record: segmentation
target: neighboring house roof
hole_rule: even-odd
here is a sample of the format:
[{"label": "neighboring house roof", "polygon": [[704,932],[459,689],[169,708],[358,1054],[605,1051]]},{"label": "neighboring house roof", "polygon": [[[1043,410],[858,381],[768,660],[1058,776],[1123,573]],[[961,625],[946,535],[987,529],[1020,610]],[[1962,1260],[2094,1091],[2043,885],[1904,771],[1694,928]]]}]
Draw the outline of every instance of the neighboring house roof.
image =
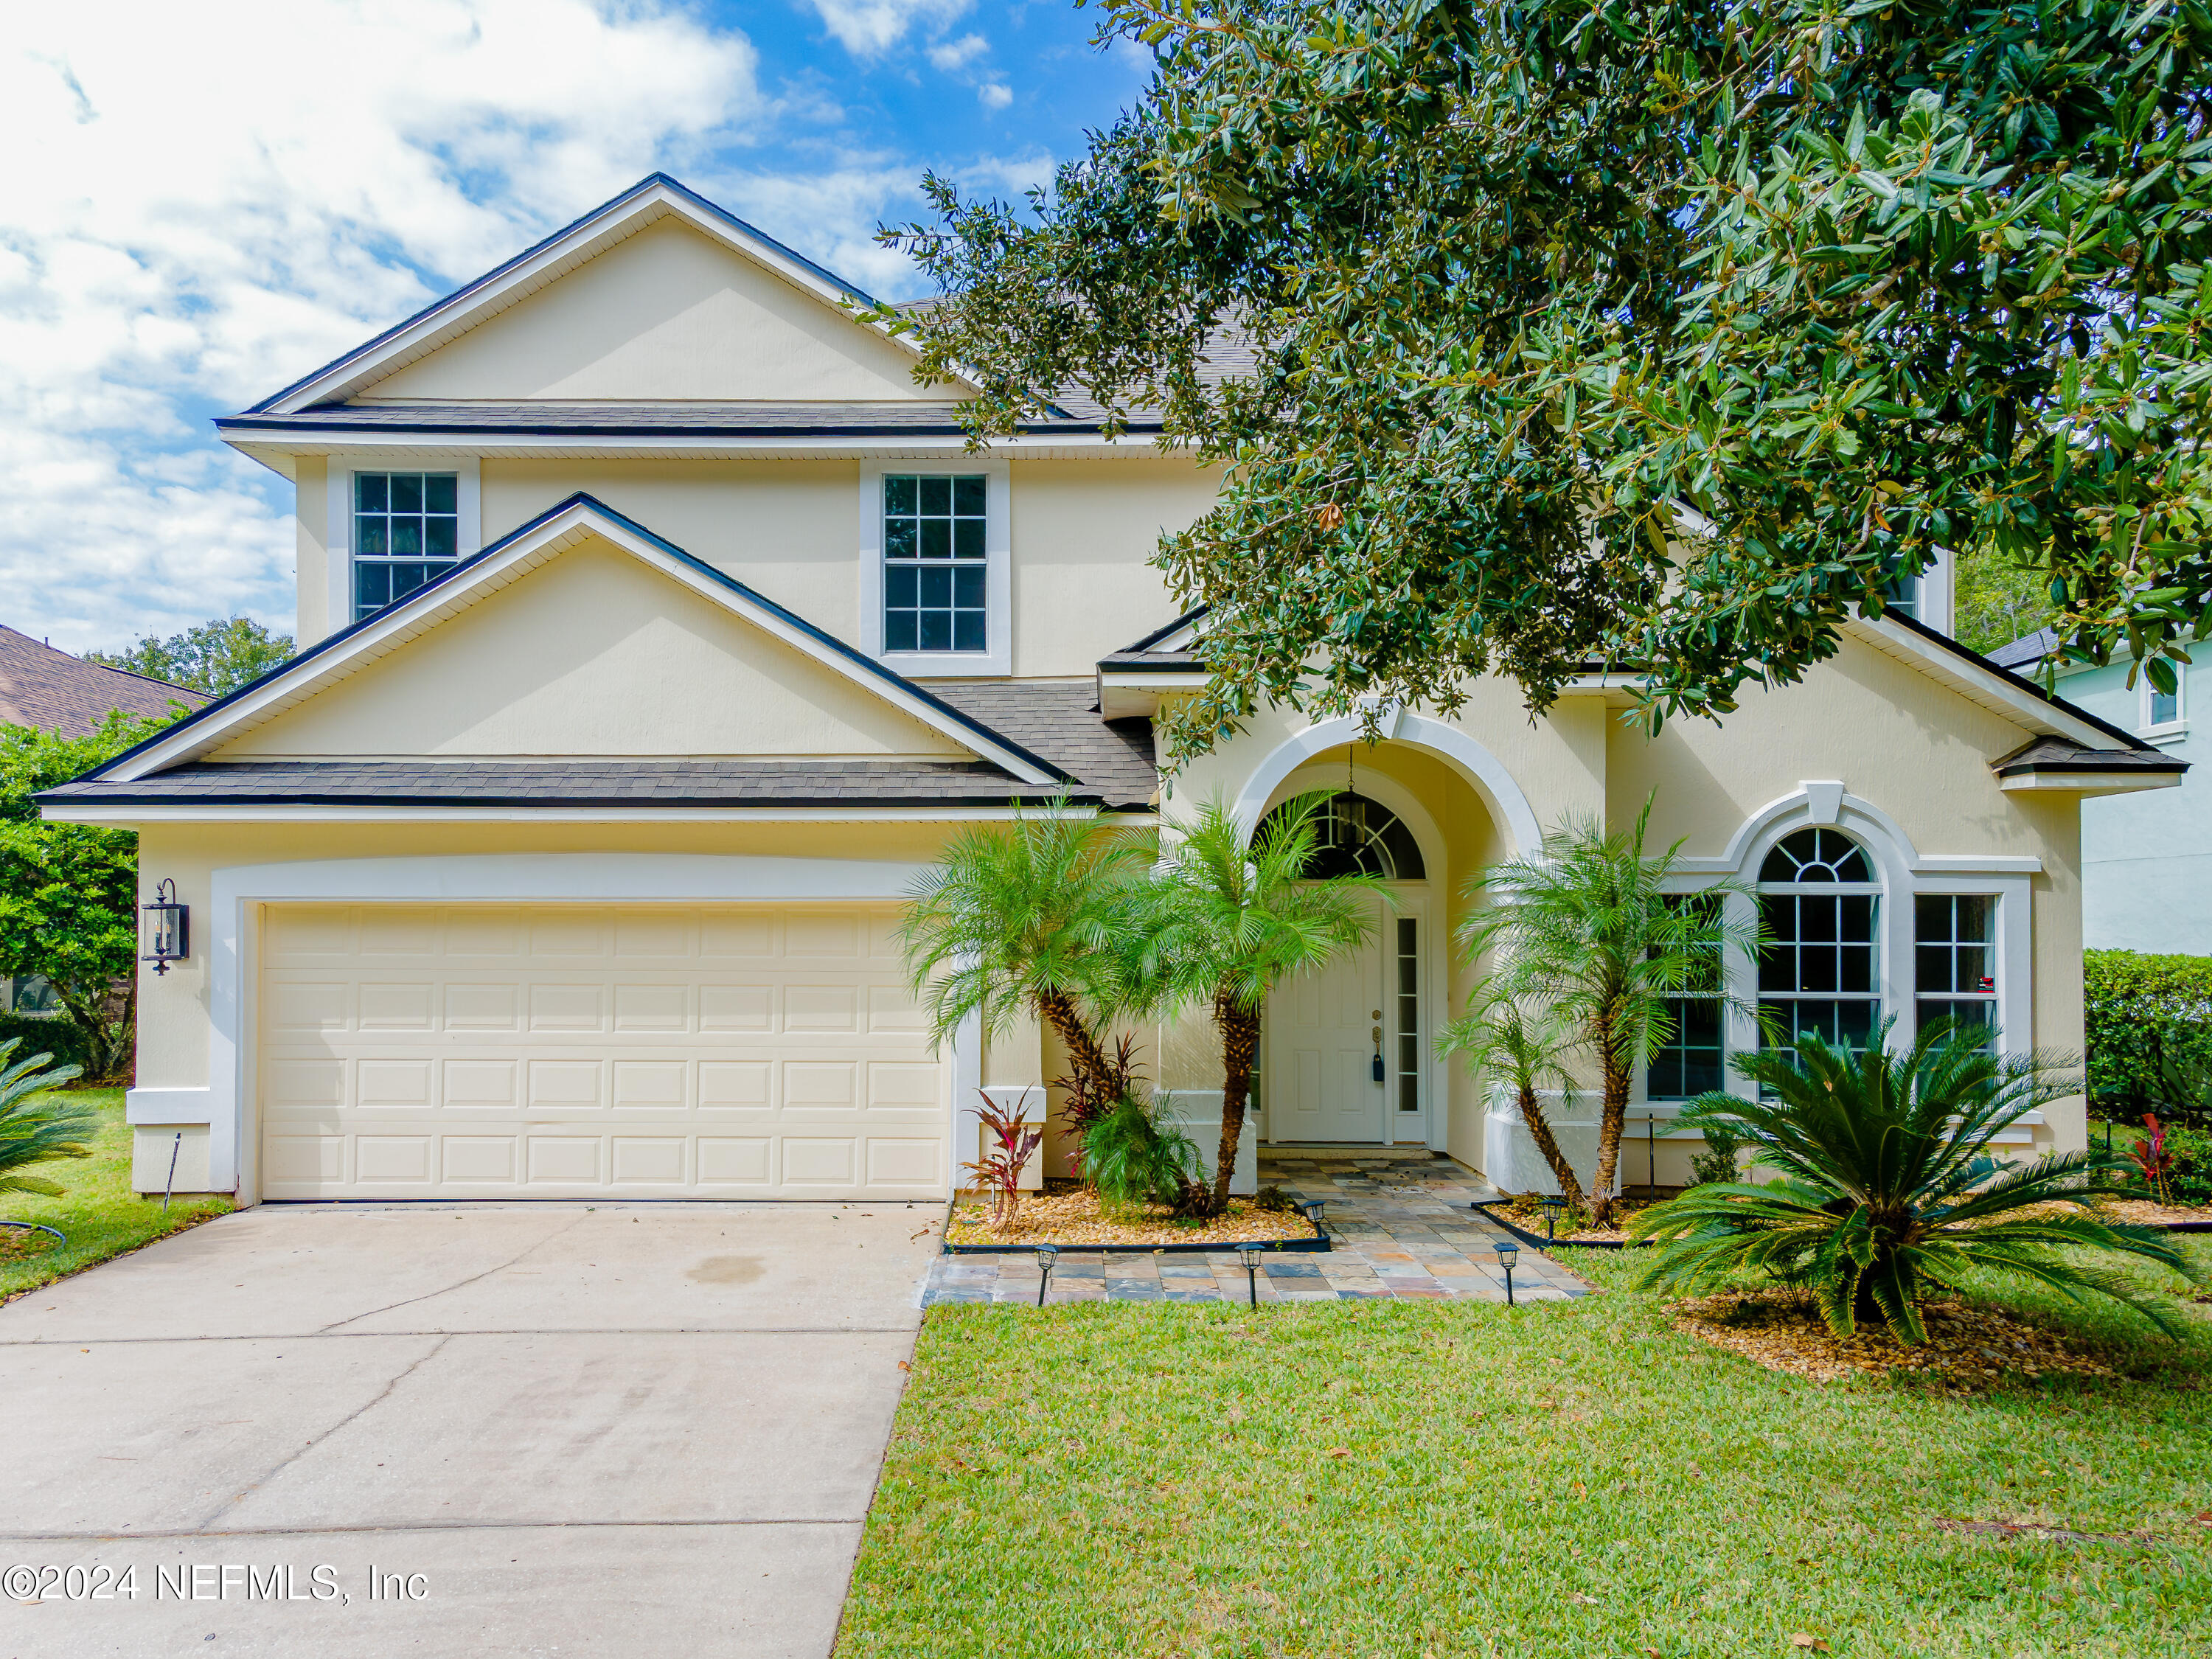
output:
[{"label": "neighboring house roof", "polygon": [[[130,781],[104,781],[97,773],[40,794],[40,804],[74,807],[354,805],[394,809],[452,806],[493,808],[726,808],[848,809],[908,806],[1006,806],[1018,799],[1040,802],[1048,793],[989,763],[748,759],[671,760],[580,758],[554,760],[336,760],[191,763]],[[1072,792],[1076,805],[1101,805],[1097,792]]]},{"label": "neighboring house roof", "polygon": [[96,729],[113,710],[166,719],[177,703],[193,709],[209,702],[208,695],[166,682],[83,660],[6,626],[0,626],[0,722],[57,731],[65,737],[82,736]]},{"label": "neighboring house roof", "polygon": [[1987,653],[1987,660],[2010,672],[2037,666],[2057,651],[2058,641],[2054,629],[2045,628],[1996,647]]}]

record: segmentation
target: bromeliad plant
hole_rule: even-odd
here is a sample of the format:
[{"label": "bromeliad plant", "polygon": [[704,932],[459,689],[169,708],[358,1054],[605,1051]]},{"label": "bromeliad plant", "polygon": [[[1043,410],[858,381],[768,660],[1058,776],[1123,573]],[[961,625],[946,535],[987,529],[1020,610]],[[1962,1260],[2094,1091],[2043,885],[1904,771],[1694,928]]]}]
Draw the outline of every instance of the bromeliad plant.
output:
[{"label": "bromeliad plant", "polygon": [[1643,1287],[1687,1291],[1719,1287],[1747,1272],[1811,1291],[1829,1327],[1839,1335],[1878,1321],[1906,1345],[1926,1339],[1920,1308],[1935,1288],[1954,1288],[1977,1269],[2028,1279],[2078,1300],[2101,1295],[2133,1308],[2171,1335],[2177,1327],[2164,1298],[2144,1294],[2112,1268],[2082,1261],[2083,1251],[2139,1259],[2189,1274],[2187,1262],[2159,1231],[2110,1220],[2094,1200],[2130,1190],[2118,1161],[2094,1152],[2053,1154],[2010,1165],[1989,1155],[1996,1137],[2037,1105],[2072,1090],[2042,1061],[1985,1052],[1974,1030],[1934,1020],[1908,1050],[1889,1052],[1887,1021],[1863,1053],[1808,1036],[1738,1058],[1735,1064],[1760,1097],[1705,1095],[1684,1113],[1685,1127],[1711,1121],[1743,1138],[1758,1165],[1781,1171],[1774,1182],[1704,1184],[1637,1216],[1631,1234],[1657,1243],[1639,1279]]},{"label": "bromeliad plant", "polygon": [[2174,1153],[2168,1145],[2166,1131],[2154,1113],[2145,1113],[2142,1136],[2127,1147],[2126,1157],[2134,1164],[2136,1173],[2160,1203],[2172,1203],[2171,1179],[2176,1163]]},{"label": "bromeliad plant", "polygon": [[42,1053],[17,1062],[13,1058],[22,1041],[18,1037],[0,1044],[0,1194],[27,1193],[56,1197],[66,1191],[59,1183],[25,1172],[33,1165],[60,1158],[85,1158],[93,1155],[88,1141],[97,1124],[97,1113],[85,1103],[37,1097],[81,1075],[82,1067],[71,1064],[43,1072],[53,1056]]},{"label": "bromeliad plant", "polygon": [[1025,1122],[1020,1105],[1008,1111],[1000,1109],[980,1090],[983,1103],[976,1114],[983,1127],[997,1145],[982,1160],[966,1162],[962,1167],[977,1176],[979,1187],[992,1194],[994,1207],[989,1226],[994,1232],[1010,1231],[1018,1218],[1021,1201],[1020,1182],[1025,1169],[1042,1141],[1043,1131]]}]

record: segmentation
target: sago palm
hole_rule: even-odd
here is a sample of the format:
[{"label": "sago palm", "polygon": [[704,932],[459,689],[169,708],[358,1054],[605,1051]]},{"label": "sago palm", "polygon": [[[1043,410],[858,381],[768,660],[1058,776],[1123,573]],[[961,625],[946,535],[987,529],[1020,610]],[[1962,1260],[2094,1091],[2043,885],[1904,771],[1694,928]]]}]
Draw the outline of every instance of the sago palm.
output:
[{"label": "sago palm", "polygon": [[1530,1014],[1510,997],[1492,994],[1469,1013],[1447,1023],[1438,1040],[1441,1052],[1461,1054],[1474,1071],[1506,1085],[1511,1091],[1537,1150],[1544,1158],[1569,1206],[1577,1213],[1586,1213],[1589,1204],[1571,1164],[1562,1151],[1540,1099],[1546,1087],[1571,1091],[1574,1084],[1566,1061],[1574,1037],[1552,1013]]},{"label": "sago palm", "polygon": [[1175,826],[1181,835],[1133,908],[1132,921],[1144,941],[1138,962],[1146,1000],[1168,1012],[1201,1002],[1210,1006],[1222,1042],[1224,1076],[1220,1140],[1206,1212],[1218,1214],[1226,1206],[1248,1102],[1265,1002],[1274,987],[1291,976],[1320,968],[1343,951],[1363,945],[1375,931],[1377,904],[1391,901],[1387,889],[1375,877],[1351,874],[1309,882],[1304,875],[1320,847],[1316,816],[1329,797],[1315,794],[1299,798],[1270,816],[1249,846],[1232,811],[1218,799],[1203,805],[1195,821]]},{"label": "sago palm", "polygon": [[915,882],[900,937],[914,988],[923,999],[935,1038],[941,1042],[972,1012],[994,1031],[1003,1031],[1025,1013],[1039,1018],[1058,1035],[1079,1076],[1096,1079],[1109,1069],[1095,1032],[1125,1001],[1118,927],[1124,898],[1152,861],[1152,838],[1103,828],[1087,812],[1070,809],[1063,796],[1039,811],[1020,813],[1011,824],[968,828],[950,837],[941,859]]},{"label": "sago palm", "polygon": [[22,1039],[0,1043],[0,1192],[59,1195],[66,1190],[56,1182],[24,1172],[33,1164],[60,1158],[84,1158],[93,1154],[88,1142],[97,1126],[97,1114],[90,1105],[58,1097],[36,1098],[45,1091],[79,1076],[82,1068],[73,1064],[42,1072],[52,1056],[41,1053],[17,1063],[12,1059]]},{"label": "sago palm", "polygon": [[1658,1243],[1640,1278],[1644,1286],[1685,1291],[1716,1287],[1747,1271],[1811,1290],[1827,1324],[1840,1335],[1877,1319],[1905,1344],[1925,1340],[1921,1307],[1934,1287],[1954,1287],[1976,1269],[2028,1279],[2076,1299],[2102,1295],[2136,1309],[2171,1334],[2176,1323],[2163,1298],[2143,1293],[2112,1269],[2083,1260],[2085,1253],[2131,1256],[2188,1274],[2185,1260],[2159,1231],[2124,1224],[2099,1212],[2096,1199],[2128,1191],[2115,1159],[2088,1152],[2050,1155],[2012,1164],[1989,1155],[1996,1138],[2039,1104],[2071,1089],[2040,1061],[1990,1054],[1950,1021],[1934,1021],[1908,1050],[1887,1052],[1887,1021],[1864,1052],[1832,1046],[1814,1036],[1735,1059],[1735,1066],[1763,1097],[1702,1097],[1683,1117],[1686,1126],[1717,1121],[1749,1144],[1754,1164],[1779,1171],[1776,1181],[1704,1185],[1639,1214],[1632,1232]]},{"label": "sago palm", "polygon": [[1669,890],[1681,843],[1656,855],[1644,852],[1650,805],[1648,801],[1630,833],[1609,833],[1594,820],[1571,820],[1546,836],[1540,854],[1487,867],[1469,882],[1467,896],[1490,900],[1459,927],[1458,939],[1469,960],[1496,952],[1492,994],[1544,1006],[1573,1030],[1597,1065],[1601,1104],[1591,1213],[1601,1222],[1610,1219],[1627,1109],[1637,1074],[1674,1033],[1673,1000],[1696,992],[1728,1003],[1722,966],[1728,951],[1756,948],[1758,924],[1733,919],[1725,898],[1746,890],[1735,883],[1715,883],[1690,896]]}]

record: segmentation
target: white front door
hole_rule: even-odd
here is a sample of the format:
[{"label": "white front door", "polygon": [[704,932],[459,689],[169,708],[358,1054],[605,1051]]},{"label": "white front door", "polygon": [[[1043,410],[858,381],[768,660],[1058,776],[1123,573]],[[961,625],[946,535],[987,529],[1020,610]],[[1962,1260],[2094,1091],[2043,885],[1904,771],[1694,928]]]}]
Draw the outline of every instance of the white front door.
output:
[{"label": "white front door", "polygon": [[1268,1139],[1278,1142],[1379,1142],[1386,1139],[1386,1082],[1376,1080],[1376,1062],[1385,1048],[1384,954],[1379,939],[1359,951],[1341,955],[1325,968],[1284,983],[1270,999],[1266,1015],[1263,1085]]}]

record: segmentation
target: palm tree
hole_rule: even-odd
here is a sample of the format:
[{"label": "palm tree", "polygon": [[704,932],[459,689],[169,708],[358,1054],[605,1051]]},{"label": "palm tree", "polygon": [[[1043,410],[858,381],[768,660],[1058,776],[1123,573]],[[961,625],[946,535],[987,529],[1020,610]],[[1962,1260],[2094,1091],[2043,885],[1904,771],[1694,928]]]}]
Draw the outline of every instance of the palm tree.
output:
[{"label": "palm tree", "polygon": [[1263,1009],[1269,993],[1287,976],[1319,968],[1342,951],[1364,945],[1374,931],[1375,901],[1391,902],[1388,890],[1374,877],[1352,874],[1310,882],[1304,874],[1320,847],[1315,816],[1330,797],[1319,793],[1300,797],[1272,814],[1248,847],[1238,820],[1218,799],[1202,806],[1195,823],[1174,825],[1181,836],[1131,910],[1134,930],[1142,937],[1138,993],[1148,1005],[1166,1012],[1203,1001],[1210,1006],[1223,1045],[1224,1083],[1220,1138],[1215,1174],[1204,1212],[1217,1215],[1225,1209],[1249,1093]]},{"label": "palm tree", "polygon": [[967,828],[950,838],[941,860],[918,878],[899,933],[914,988],[924,999],[935,1040],[944,1042],[970,1013],[980,1013],[991,1031],[1003,1031],[1024,1013],[1038,1018],[1059,1036],[1079,1078],[1088,1082],[1109,1075],[1095,1028],[1127,1004],[1118,929],[1127,894],[1152,861],[1152,838],[1103,829],[1085,812],[1070,809],[1064,794],[1038,813],[1018,813],[1012,824]]},{"label": "palm tree", "polygon": [[1674,1032],[1673,1000],[1688,994],[1709,994],[1728,1006],[1722,965],[1729,951],[1757,947],[1759,925],[1731,920],[1725,896],[1749,890],[1727,881],[1686,895],[1668,891],[1681,843],[1656,856],[1644,852],[1651,802],[1648,800],[1629,834],[1608,833],[1594,820],[1570,820],[1545,836],[1540,853],[1479,871],[1465,891],[1470,900],[1486,894],[1492,903],[1462,923],[1457,938],[1470,961],[1494,951],[1502,961],[1492,981],[1492,994],[1545,1004],[1595,1059],[1601,1086],[1599,1137],[1591,1213],[1601,1224],[1611,1219],[1626,1109],[1637,1074]]},{"label": "palm tree", "polygon": [[1514,1091],[1516,1103],[1539,1152],[1545,1159],[1570,1207],[1577,1213],[1587,1213],[1589,1205],[1572,1164],[1560,1148],[1540,1097],[1547,1085],[1570,1091],[1574,1085],[1566,1061],[1575,1039],[1552,1012],[1530,1016],[1510,996],[1491,995],[1471,1012],[1447,1024],[1439,1037],[1439,1051],[1463,1054],[1472,1070],[1506,1084]]},{"label": "palm tree", "polygon": [[1812,1290],[1828,1326],[1841,1336],[1877,1319],[1907,1345],[1925,1340],[1920,1308],[1932,1286],[1954,1287],[1975,1268],[2028,1279],[2080,1300],[2100,1294],[2135,1308],[2170,1334],[2179,1328],[2165,1302],[2078,1258],[2083,1249],[2132,1255],[2190,1275],[2187,1261],[2159,1231],[2122,1224],[2099,1212],[2094,1199],[2131,1190],[2118,1159],[2091,1152],[2047,1155],[2030,1164],[2005,1165],[1988,1154],[1996,1137],[2035,1106],[2074,1089],[2038,1059],[1996,1056],[1978,1045],[1978,1030],[1935,1020],[1905,1052],[1887,1053],[1888,1021],[1864,1051],[1832,1046],[1814,1036],[1738,1059],[1737,1068],[1766,1098],[1702,1096],[1683,1120],[1719,1121],[1753,1146],[1754,1163],[1782,1172],[1765,1186],[1738,1182],[1699,1186],[1637,1217],[1633,1235],[1659,1241],[1640,1279],[1644,1286],[1685,1290],[1718,1285],[1747,1269]]},{"label": "palm tree", "polygon": [[88,1104],[34,1097],[80,1075],[82,1068],[72,1064],[41,1073],[53,1056],[40,1053],[18,1063],[12,1060],[21,1038],[0,1042],[0,1193],[19,1192],[59,1196],[65,1189],[52,1181],[22,1172],[33,1164],[58,1158],[88,1158],[93,1151],[88,1142],[97,1124],[97,1114]]}]

